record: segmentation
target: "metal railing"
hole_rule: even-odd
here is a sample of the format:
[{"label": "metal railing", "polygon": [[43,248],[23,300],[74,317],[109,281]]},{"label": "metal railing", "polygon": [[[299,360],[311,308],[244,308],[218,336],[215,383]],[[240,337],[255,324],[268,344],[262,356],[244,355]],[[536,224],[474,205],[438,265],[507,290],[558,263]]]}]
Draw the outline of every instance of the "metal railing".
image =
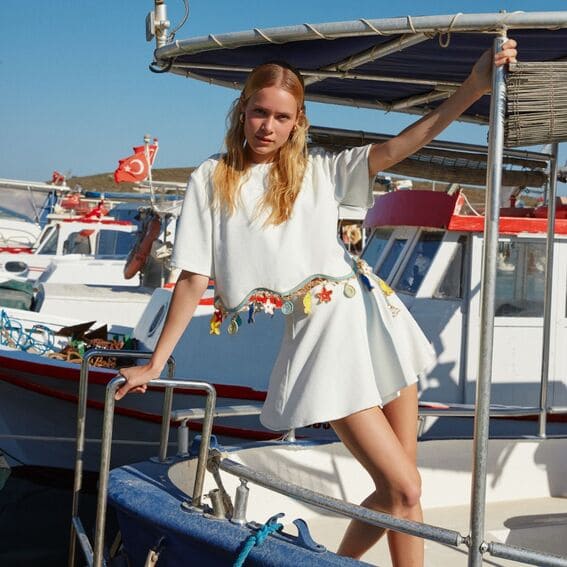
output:
[{"label": "metal railing", "polygon": [[[149,359],[152,354],[133,351],[111,351],[100,349],[93,349],[86,353],[82,362],[79,391],[77,426],[77,443],[70,540],[68,562],[69,567],[75,566],[77,538],[89,566],[101,567],[105,564],[103,556],[104,538],[106,519],[106,505],[111,453],[115,401],[114,397],[117,390],[125,381],[124,377],[118,376],[109,382],[106,389],[103,420],[99,484],[96,515],[94,550],[92,547],[78,513],[82,479],[84,450],[89,363],[92,358],[98,356],[124,358]],[[167,447],[174,389],[195,389],[207,392],[207,397],[202,434],[203,440],[201,444],[193,494],[193,504],[200,507],[203,488],[207,457],[212,429],[213,414],[216,403],[216,392],[213,386],[205,382],[186,380],[172,380],[175,368],[174,360],[171,356],[168,360],[168,379],[152,380],[152,387],[165,390],[160,433],[160,448],[159,461],[167,460]]]},{"label": "metal railing", "polygon": [[[472,543],[470,536],[464,536],[456,531],[425,523],[397,518],[389,514],[378,512],[325,495],[302,487],[265,473],[260,472],[227,458],[221,460],[219,455],[215,455],[220,469],[230,474],[264,487],[307,504],[376,526],[404,533],[457,548],[463,545],[468,546],[470,555]],[[480,551],[497,557],[543,567],[567,567],[567,558],[539,551],[504,544],[497,542],[483,542]]]}]

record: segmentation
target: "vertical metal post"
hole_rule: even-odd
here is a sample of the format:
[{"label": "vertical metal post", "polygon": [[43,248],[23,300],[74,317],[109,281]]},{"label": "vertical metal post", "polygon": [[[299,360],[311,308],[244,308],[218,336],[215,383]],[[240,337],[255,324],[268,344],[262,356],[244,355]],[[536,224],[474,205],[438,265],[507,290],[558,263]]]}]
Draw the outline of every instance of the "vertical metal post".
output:
[{"label": "vertical metal post", "polygon": [[204,480],[212,430],[214,411],[216,404],[216,390],[209,384],[203,384],[203,389],[207,392],[207,396],[205,410],[205,417],[201,432],[201,443],[199,453],[198,467],[196,473],[193,491],[192,504],[195,507],[201,507]]},{"label": "vertical metal post", "polygon": [[[81,366],[80,375],[77,415],[76,457],[72,507],[72,517],[74,518],[78,515],[79,502],[79,498],[82,485],[83,460],[85,441],[85,429],[86,407],[88,380],[87,381],[89,367],[90,353],[87,353],[83,359]],[[72,523],[69,547],[68,562],[68,566],[71,567],[75,566],[76,550],[76,532]]]},{"label": "vertical metal post", "polygon": [[558,143],[553,143],[552,148],[552,156],[549,166],[549,175],[547,196],[548,215],[547,229],[544,310],[542,341],[542,358],[540,392],[538,430],[539,437],[546,438],[547,405],[551,343],[551,333],[552,319],[555,319],[552,314],[553,271],[554,257],[555,231],[556,203],[557,179]]},{"label": "vertical metal post", "polygon": [[94,551],[93,560],[93,567],[103,567],[104,536],[106,521],[108,481],[110,466],[114,412],[115,401],[114,398],[116,390],[126,382],[125,378],[121,377],[117,377],[112,380],[106,390],[102,431],[101,459],[100,464],[95,531]]},{"label": "vertical metal post", "polygon": [[[485,204],[485,221],[483,255],[483,270],[481,284],[480,348],[479,354],[474,431],[474,447],[471,501],[469,567],[482,567],[482,555],[486,550],[484,539],[484,530],[486,483],[486,470],[489,428],[490,394],[493,352],[495,290],[497,261],[499,210],[501,184],[504,129],[505,99],[506,91],[504,69],[493,65],[487,173],[487,182]],[[494,39],[493,52],[499,51],[507,37],[503,34]]]},{"label": "vertical metal post", "polygon": [[[174,387],[166,387],[163,401],[162,412],[162,423],[160,433],[160,442],[159,461],[162,462],[166,461],[169,437],[173,395]],[[170,380],[174,377],[175,371],[175,364],[173,360],[168,361],[168,377]]]}]

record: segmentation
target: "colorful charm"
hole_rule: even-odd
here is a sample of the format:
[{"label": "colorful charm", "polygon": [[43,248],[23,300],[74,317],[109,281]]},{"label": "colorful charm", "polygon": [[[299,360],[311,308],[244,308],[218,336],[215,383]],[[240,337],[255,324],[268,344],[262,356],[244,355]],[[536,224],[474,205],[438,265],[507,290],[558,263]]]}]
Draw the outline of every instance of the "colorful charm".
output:
[{"label": "colorful charm", "polygon": [[290,315],[294,310],[294,305],[292,301],[288,300],[282,304],[281,310],[284,315]]},{"label": "colorful charm", "polygon": [[308,315],[311,313],[312,303],[312,297],[310,292],[308,292],[303,296],[303,301],[304,313]]},{"label": "colorful charm", "polygon": [[348,283],[347,282],[344,286],[343,291],[344,295],[348,298],[353,298],[356,294],[356,288],[352,285]]},{"label": "colorful charm", "polygon": [[234,335],[238,332],[239,328],[239,325],[235,316],[231,321],[228,327],[228,332],[230,335]]},{"label": "colorful charm", "polygon": [[327,303],[331,301],[331,297],[333,292],[331,289],[327,289],[324,285],[323,288],[319,292],[315,294],[318,299],[320,303]]},{"label": "colorful charm", "polygon": [[360,278],[363,283],[367,288],[369,291],[373,289],[374,289],[375,286],[373,285],[368,276],[362,273],[360,274]]},{"label": "colorful charm", "polygon": [[210,334],[213,335],[220,335],[221,319],[217,317],[217,312],[215,312],[211,318],[210,321]]},{"label": "colorful charm", "polygon": [[276,306],[276,304],[272,302],[270,298],[269,297],[264,305],[264,311],[265,313],[273,316],[274,314],[274,309]]},{"label": "colorful charm", "polygon": [[392,295],[394,292],[392,288],[385,282],[381,279],[379,278],[378,280],[379,286],[382,292],[387,296]]}]

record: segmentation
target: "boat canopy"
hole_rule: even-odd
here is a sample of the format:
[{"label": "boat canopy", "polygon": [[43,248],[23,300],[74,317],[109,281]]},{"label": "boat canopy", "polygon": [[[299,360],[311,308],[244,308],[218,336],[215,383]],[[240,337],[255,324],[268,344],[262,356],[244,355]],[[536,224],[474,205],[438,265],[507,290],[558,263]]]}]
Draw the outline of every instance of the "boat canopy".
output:
[{"label": "boat canopy", "polygon": [[[158,44],[152,69],[159,72],[165,71],[241,90],[246,75],[252,68],[266,61],[284,60],[297,68],[305,79],[307,100],[418,114],[423,114],[436,107],[463,82],[482,51],[492,47],[494,35],[506,31],[509,37],[517,39],[521,47],[520,58],[522,62],[559,62],[567,60],[567,11],[552,12],[477,14],[463,14],[373,19],[261,29],[173,41],[167,38]],[[471,106],[460,119],[467,121],[488,123],[491,97],[484,96]]]},{"label": "boat canopy", "polygon": [[[488,148],[480,145],[434,140],[400,162],[389,167],[386,171],[404,176],[450,183],[480,186],[485,186],[487,174]],[[544,186],[548,179],[548,162],[551,156],[543,153],[513,149],[505,149],[503,153],[502,183],[507,186],[540,188]],[[393,137],[392,135],[311,125],[309,132],[309,139],[312,144],[334,151],[366,144],[383,142]]]}]

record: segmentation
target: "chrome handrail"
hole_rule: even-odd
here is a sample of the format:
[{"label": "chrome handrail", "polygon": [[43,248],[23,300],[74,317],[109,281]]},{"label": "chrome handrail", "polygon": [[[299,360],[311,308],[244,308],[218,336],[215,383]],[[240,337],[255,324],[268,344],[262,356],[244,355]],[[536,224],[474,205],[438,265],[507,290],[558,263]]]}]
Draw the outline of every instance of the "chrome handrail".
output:
[{"label": "chrome handrail", "polygon": [[[272,475],[260,472],[228,458],[222,458],[218,452],[214,455],[220,469],[239,478],[244,479],[294,499],[362,522],[419,537],[447,545],[456,548],[463,544],[471,548],[471,536],[463,536],[459,532],[445,528],[425,523],[397,518],[389,514],[378,512],[319,493],[286,481]],[[484,543],[483,550],[492,556],[543,567],[567,567],[567,558],[536,550],[528,549],[497,542]]]}]

